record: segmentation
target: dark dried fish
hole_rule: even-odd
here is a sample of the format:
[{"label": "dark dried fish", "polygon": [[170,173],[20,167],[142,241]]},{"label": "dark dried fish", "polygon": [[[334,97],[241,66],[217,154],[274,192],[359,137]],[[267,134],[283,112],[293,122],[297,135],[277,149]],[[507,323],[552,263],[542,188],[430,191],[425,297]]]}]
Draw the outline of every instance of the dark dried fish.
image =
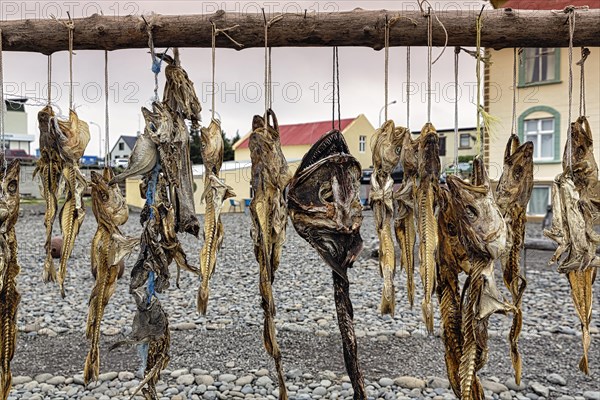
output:
[{"label": "dark dried fish", "polygon": [[334,292],[339,327],[342,338],[345,364],[354,392],[354,399],[361,400],[368,398],[364,387],[364,377],[358,363],[356,336],[354,332],[352,304],[350,300],[347,272],[362,249],[362,239],[360,235],[360,228],[362,221],[362,208],[359,195],[361,168],[357,160],[349,154],[347,145],[341,132],[334,130],[323,136],[307,153],[289,185],[288,194],[288,206],[291,219],[298,234],[311,244],[332,269]]}]

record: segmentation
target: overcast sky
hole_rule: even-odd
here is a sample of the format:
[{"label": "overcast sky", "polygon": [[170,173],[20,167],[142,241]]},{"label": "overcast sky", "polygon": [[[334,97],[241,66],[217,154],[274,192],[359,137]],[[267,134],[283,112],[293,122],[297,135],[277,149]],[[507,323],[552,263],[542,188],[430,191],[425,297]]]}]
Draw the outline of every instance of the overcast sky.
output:
[{"label": "overcast sky", "polygon": [[[222,8],[228,11],[246,11],[264,5],[276,12],[306,9],[317,11],[348,10],[356,8],[398,10],[416,6],[416,1],[341,1],[333,2],[299,1],[263,2],[133,1],[17,1],[1,0],[0,6],[1,19],[44,18],[60,13],[63,18],[69,9],[74,17],[88,16],[102,9],[105,15],[150,14],[196,14]],[[330,48],[274,48],[272,54],[274,93],[273,107],[281,124],[327,120],[331,118],[332,52]],[[264,112],[263,83],[264,49],[246,49],[241,51],[217,49],[216,81],[218,88],[215,107],[221,118],[223,128],[230,137],[238,130],[242,136],[250,129],[252,116]],[[139,108],[149,105],[153,93],[154,81],[147,49],[113,51],[109,55],[110,99],[110,146],[122,135],[134,135],[144,126]],[[379,124],[379,112],[384,103],[384,52],[365,48],[348,47],[340,49],[341,118],[354,117],[363,112],[375,127]],[[31,151],[38,147],[36,115],[45,100],[47,83],[47,57],[37,53],[5,52],[3,56],[5,93],[33,99],[27,108],[30,134],[37,135]],[[74,58],[74,102],[80,119],[99,124],[104,136],[104,51],[78,51]],[[432,69],[433,87],[432,121],[438,129],[454,127],[453,49],[449,48]],[[211,49],[185,49],[181,51],[181,61],[194,83],[203,107],[202,117],[205,124],[210,120]],[[391,48],[390,53],[389,101],[398,101],[389,107],[390,118],[402,125],[406,125],[406,52],[405,48]],[[411,130],[419,129],[426,120],[426,97],[427,57],[425,48],[413,48],[411,77],[417,91],[411,98]],[[475,64],[472,58],[463,53],[460,58],[460,74],[459,119],[461,127],[473,127],[475,120]],[[68,107],[68,52],[53,54],[53,77],[53,99],[65,115]],[[482,1],[433,2],[434,8],[457,7],[473,9],[481,6]],[[90,128],[92,137],[85,154],[98,155],[99,129],[93,124]],[[161,94],[165,79],[161,72],[159,86]],[[441,51],[435,48],[434,57]]]}]

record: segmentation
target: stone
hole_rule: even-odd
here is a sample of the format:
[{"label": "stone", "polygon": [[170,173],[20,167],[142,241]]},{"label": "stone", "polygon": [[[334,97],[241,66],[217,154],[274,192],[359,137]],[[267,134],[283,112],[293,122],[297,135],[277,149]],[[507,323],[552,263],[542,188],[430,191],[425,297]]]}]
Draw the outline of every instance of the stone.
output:
[{"label": "stone", "polygon": [[427,381],[427,386],[433,389],[437,388],[441,388],[448,389],[450,386],[449,382],[447,379],[438,377],[432,377]]},{"label": "stone", "polygon": [[584,398],[587,400],[600,400],[600,391],[584,391],[583,394]]},{"label": "stone", "polygon": [[14,385],[18,385],[27,383],[32,381],[32,378],[28,376],[16,376],[12,378],[12,384]]},{"label": "stone", "polygon": [[172,325],[172,329],[181,331],[194,330],[196,329],[196,324],[192,322],[182,322],[180,323],[179,323]]},{"label": "stone", "polygon": [[176,381],[178,383],[176,384],[187,386],[194,384],[195,380],[195,379],[194,375],[190,374],[186,374],[179,376]]},{"label": "stone", "polygon": [[391,386],[395,383],[394,382],[392,379],[384,377],[379,380],[379,385],[382,387],[386,387]]},{"label": "stone", "polygon": [[406,331],[408,330],[402,330],[402,329],[395,332],[394,335],[399,338],[405,338],[410,336],[410,332]]},{"label": "stone", "polygon": [[499,398],[502,400],[512,400],[512,396],[510,392],[511,391],[505,391],[501,393],[500,392]]},{"label": "stone", "polygon": [[273,383],[273,381],[267,376],[261,376],[255,381],[256,386],[263,387]]},{"label": "stone", "polygon": [[119,371],[118,377],[119,381],[125,382],[123,381],[129,381],[135,378],[135,374],[131,372],[127,371],[121,371],[120,373]]},{"label": "stone", "polygon": [[500,383],[495,382],[488,380],[482,380],[482,385],[485,390],[489,390],[497,394],[508,391],[509,389],[504,385]]},{"label": "stone", "polygon": [[397,386],[404,388],[411,389],[416,389],[414,388],[422,389],[426,387],[426,382],[420,379],[412,377],[407,376],[403,376],[395,379],[394,382]]},{"label": "stone", "polygon": [[229,383],[234,381],[238,378],[235,375],[231,374],[222,374],[218,376],[218,381],[225,383]]},{"label": "stone", "polygon": [[511,390],[518,391],[522,391],[528,388],[527,387],[527,386],[522,379],[520,385],[517,385],[513,376],[505,382],[505,385]]},{"label": "stone", "polygon": [[182,369],[178,369],[171,372],[170,375],[173,378],[177,378],[181,376],[182,375],[190,373],[188,372],[190,371],[186,368],[180,368]]},{"label": "stone", "polygon": [[549,394],[549,389],[543,385],[537,382],[531,382],[529,386],[535,393],[541,396],[548,398]]},{"label": "stone", "polygon": [[46,381],[46,383],[55,386],[64,384],[66,378],[63,376],[54,376]]},{"label": "stone", "polygon": [[118,373],[114,371],[110,372],[109,372],[101,374],[98,376],[98,380],[101,381],[111,381],[117,378],[118,377]]},{"label": "stone", "polygon": [[565,379],[560,375],[556,373],[552,373],[546,377],[546,380],[550,382],[551,383],[561,386],[565,386],[567,383]]},{"label": "stone", "polygon": [[252,375],[246,375],[244,376],[239,378],[235,381],[235,385],[238,386],[242,386],[242,387],[253,382],[254,378],[254,376]]},{"label": "stone", "polygon": [[214,379],[211,375],[205,374],[207,375],[200,375],[196,376],[195,381],[197,385],[202,385],[209,386],[213,385],[214,381]]},{"label": "stone", "polygon": [[313,394],[319,396],[323,396],[327,393],[327,389],[321,386],[318,386],[313,390]]}]

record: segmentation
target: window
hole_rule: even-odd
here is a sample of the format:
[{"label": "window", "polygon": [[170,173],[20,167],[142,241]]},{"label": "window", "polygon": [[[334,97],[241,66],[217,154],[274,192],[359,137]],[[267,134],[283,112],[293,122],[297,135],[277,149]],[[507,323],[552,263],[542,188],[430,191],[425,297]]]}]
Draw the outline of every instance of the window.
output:
[{"label": "window", "polygon": [[439,140],[439,156],[445,156],[446,154],[446,137],[440,137]]},{"label": "window", "polygon": [[522,56],[522,63],[520,67],[520,84],[522,86],[535,84],[559,81],[559,50],[555,48],[526,48]]},{"label": "window", "polygon": [[359,138],[359,152],[361,153],[365,153],[366,151],[366,136],[362,135],[360,135]]},{"label": "window", "polygon": [[460,134],[459,148],[471,148],[471,135],[469,134]]},{"label": "window", "polygon": [[534,186],[530,200],[528,206],[528,214],[533,215],[544,215],[547,213],[548,205],[550,205],[550,186]]},{"label": "window", "polygon": [[120,142],[122,143],[119,143],[118,148],[119,151],[123,151],[124,149],[124,143]]},{"label": "window", "polygon": [[521,114],[518,119],[519,138],[522,142],[527,141],[532,141],[534,145],[534,162],[539,163],[558,163],[561,152],[560,147],[560,114],[552,108],[547,106],[536,106],[530,108]]},{"label": "window", "polygon": [[554,123],[555,123],[554,118],[543,118],[541,119],[533,119],[524,121],[524,137],[525,141],[532,141],[534,145],[534,154],[533,156],[534,160],[554,160],[554,130],[555,132]]}]

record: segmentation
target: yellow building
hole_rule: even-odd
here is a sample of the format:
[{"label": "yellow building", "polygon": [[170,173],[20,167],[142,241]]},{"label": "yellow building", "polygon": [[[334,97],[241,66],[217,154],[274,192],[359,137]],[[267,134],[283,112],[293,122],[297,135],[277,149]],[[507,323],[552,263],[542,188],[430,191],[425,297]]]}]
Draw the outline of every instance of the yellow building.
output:
[{"label": "yellow building", "polygon": [[[251,200],[251,165],[248,144],[249,133],[234,144],[235,156],[235,161],[224,162],[219,176],[231,187],[237,196],[226,201],[223,207],[223,212],[239,212],[244,210],[246,205]],[[302,158],[314,142],[331,129],[331,121],[291,125],[281,125],[280,130],[282,149],[291,171],[295,172],[299,165]],[[370,140],[375,130],[365,116],[361,114],[357,118],[341,120],[342,131],[348,143],[351,152],[359,161],[364,168],[368,168],[371,164],[371,155]],[[194,198],[196,213],[203,214],[205,209],[201,199],[204,185],[204,165],[194,165],[193,170],[195,191]],[[131,206],[139,208],[143,207],[145,200],[141,199],[139,188],[140,179],[127,179],[126,184],[126,201]]]},{"label": "yellow building", "polygon": [[[527,48],[522,51],[516,88],[517,100],[516,114],[518,134],[522,141],[534,141],[534,178],[535,184],[528,209],[530,215],[539,216],[544,215],[551,201],[550,190],[555,176],[562,172],[562,155],[566,141],[569,124],[568,89],[569,72],[568,57],[568,48]],[[504,49],[499,51],[489,50],[492,64],[487,68],[486,105],[490,113],[502,120],[494,136],[486,145],[486,159],[489,160],[490,178],[498,180],[502,171],[504,148],[511,132],[513,89],[512,91],[513,49]],[[586,115],[590,123],[595,140],[594,145],[597,161],[600,161],[600,141],[597,136],[600,130],[600,48],[591,48],[591,54],[585,63],[586,105]],[[581,49],[576,47],[573,54],[573,99],[571,119],[573,122],[579,116],[580,78],[580,67],[575,64],[581,57]],[[521,8],[528,2],[511,0],[503,7]],[[565,5],[572,4],[573,0],[565,1]]]},{"label": "yellow building", "polygon": [[[292,160],[301,159],[315,142],[323,135],[331,130],[331,121],[324,121],[320,122],[313,122],[289,125],[279,125],[282,150],[284,155],[288,161]],[[355,118],[341,120],[341,130],[348,144],[351,153],[360,163],[364,170],[372,165],[370,141],[375,129],[364,115],[365,114],[361,114]],[[233,145],[235,153],[235,160],[239,162],[248,162],[250,159],[250,152],[248,147],[250,132]]]}]

